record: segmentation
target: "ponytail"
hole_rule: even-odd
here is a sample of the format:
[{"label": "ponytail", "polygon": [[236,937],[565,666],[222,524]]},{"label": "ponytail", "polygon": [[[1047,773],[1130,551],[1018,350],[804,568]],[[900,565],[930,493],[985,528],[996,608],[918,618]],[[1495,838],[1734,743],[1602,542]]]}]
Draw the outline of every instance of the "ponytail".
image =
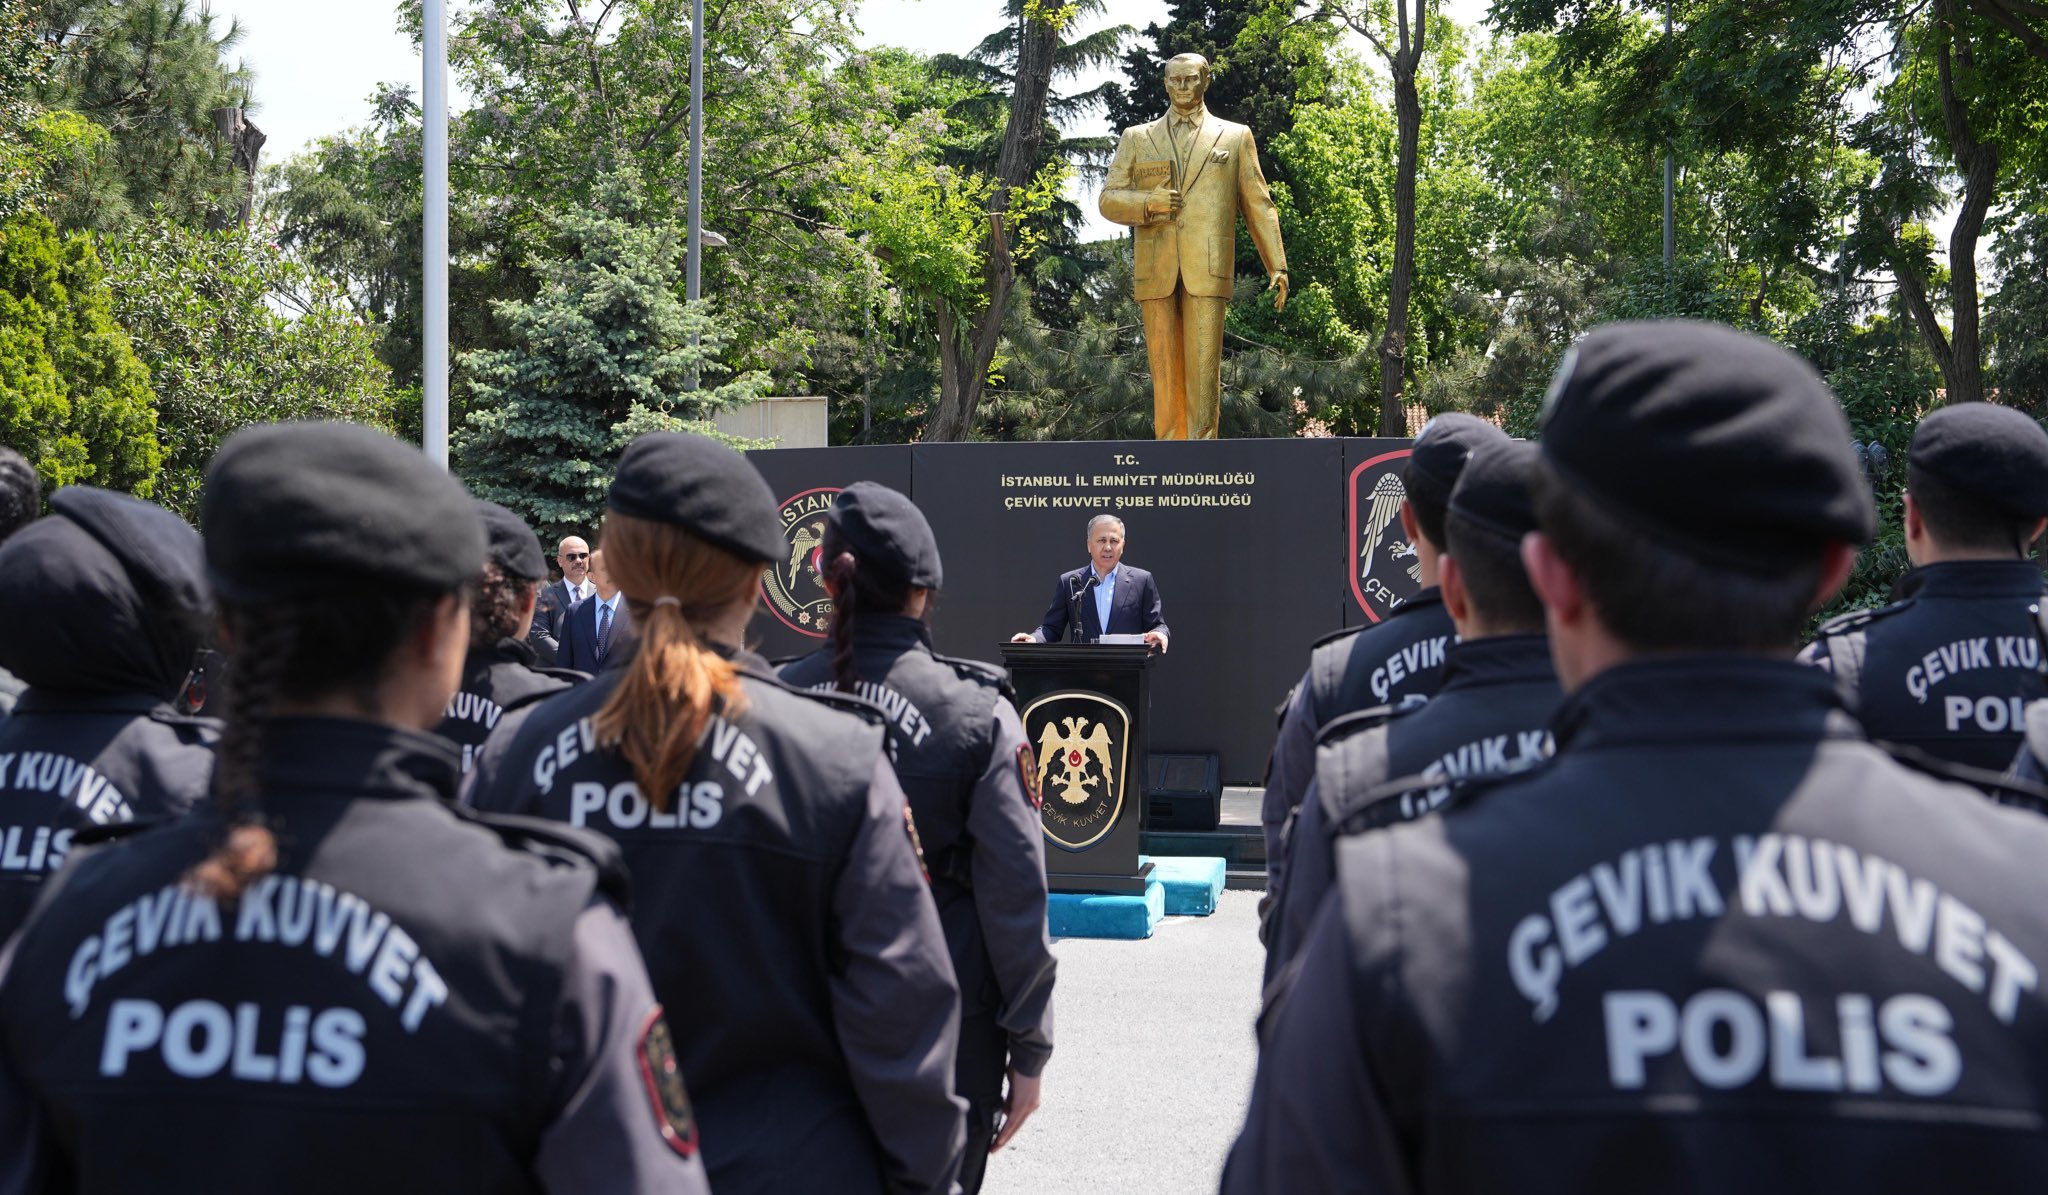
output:
[{"label": "ponytail", "polygon": [[185,877],[202,893],[229,904],[278,864],[278,842],[263,809],[261,772],[267,754],[266,729],[279,704],[345,694],[366,712],[374,711],[382,679],[395,649],[427,619],[447,594],[367,582],[291,601],[220,604],[229,666],[220,699],[223,728],[212,779],[211,808],[226,826],[219,845]]},{"label": "ponytail", "polygon": [[861,569],[859,559],[835,525],[827,523],[822,542],[823,573],[832,590],[832,613],[833,673],[840,691],[857,692],[858,674],[856,666],[854,643],[860,620],[898,613],[907,606],[913,587],[874,568]]},{"label": "ponytail", "polygon": [[850,552],[842,551],[827,558],[823,574],[834,590],[831,635],[834,651],[832,663],[834,676],[840,691],[850,693],[857,692],[858,676],[855,663],[854,627],[858,617],[857,561]]},{"label": "ponytail", "polygon": [[594,720],[598,741],[615,747],[632,772],[643,796],[658,810],[666,812],[695,758],[698,744],[714,712],[734,716],[744,710],[746,700],[737,669],[705,643],[695,628],[740,604],[753,602],[763,568],[668,524],[613,512],[608,515],[603,534],[607,567],[630,605],[638,644],[618,684]]}]

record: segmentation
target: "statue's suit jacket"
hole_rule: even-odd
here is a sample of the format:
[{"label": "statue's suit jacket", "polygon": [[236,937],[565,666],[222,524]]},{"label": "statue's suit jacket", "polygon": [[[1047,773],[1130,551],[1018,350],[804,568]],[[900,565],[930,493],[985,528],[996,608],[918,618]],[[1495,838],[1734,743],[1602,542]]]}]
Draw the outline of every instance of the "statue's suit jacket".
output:
[{"label": "statue's suit jacket", "polygon": [[1169,115],[1123,131],[1098,206],[1104,218],[1135,228],[1135,298],[1139,301],[1171,297],[1178,279],[1192,296],[1229,298],[1234,280],[1236,219],[1242,211],[1258,252],[1270,272],[1287,268],[1276,209],[1260,166],[1251,129],[1207,113],[1178,175],[1184,205],[1178,217],[1145,214],[1149,187],[1139,190],[1132,179],[1138,164],[1175,159]]}]

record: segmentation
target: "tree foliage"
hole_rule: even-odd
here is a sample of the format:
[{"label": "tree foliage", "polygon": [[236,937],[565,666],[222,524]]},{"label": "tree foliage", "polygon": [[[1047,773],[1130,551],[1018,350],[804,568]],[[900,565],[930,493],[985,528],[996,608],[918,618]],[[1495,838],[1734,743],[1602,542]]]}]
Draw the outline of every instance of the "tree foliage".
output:
[{"label": "tree foliage", "polygon": [[725,342],[719,325],[701,305],[687,305],[679,296],[683,245],[677,228],[650,211],[640,181],[624,169],[601,181],[590,210],[569,206],[550,218],[550,253],[529,263],[539,288],[532,300],[506,300],[497,307],[511,347],[472,352],[463,362],[475,399],[452,445],[458,470],[477,495],[516,510],[548,540],[568,533],[587,533],[596,526],[611,479],[610,465],[633,438],[652,429],[685,429],[715,435],[708,420],[718,410],[764,396],[769,380],[759,372],[744,373],[719,386],[693,385]]},{"label": "tree foliage", "polygon": [[37,97],[46,108],[70,112],[106,131],[106,140],[70,145],[61,197],[48,212],[63,228],[115,229],[155,211],[191,228],[216,222],[237,208],[245,181],[215,123],[217,109],[253,109],[253,79],[244,67],[227,61],[243,34],[235,22],[220,23],[204,5],[195,6],[187,0],[42,0],[39,31],[56,53]]},{"label": "tree foliage", "polygon": [[34,211],[21,211],[0,225],[0,441],[20,451],[36,468],[46,489],[82,482],[149,496],[162,457],[147,372],[113,315],[111,288],[91,238],[82,232],[61,236],[49,221]]},{"label": "tree foliage", "polygon": [[395,431],[401,398],[375,354],[377,333],[361,321],[336,288],[269,244],[237,231],[210,233],[159,220],[139,225],[103,242],[113,315],[127,331],[138,357],[149,368],[164,453],[154,499],[195,520],[205,470],[220,442],[244,425],[290,418],[354,421]]}]

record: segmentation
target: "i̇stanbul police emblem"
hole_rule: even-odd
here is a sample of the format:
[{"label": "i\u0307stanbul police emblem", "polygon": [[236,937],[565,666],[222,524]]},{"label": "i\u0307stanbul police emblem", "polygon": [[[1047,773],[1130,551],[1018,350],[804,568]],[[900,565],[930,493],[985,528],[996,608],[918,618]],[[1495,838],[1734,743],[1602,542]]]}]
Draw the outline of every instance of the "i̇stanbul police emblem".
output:
[{"label": "i\u0307stanbul police emblem", "polygon": [[763,578],[764,596],[773,615],[790,629],[817,639],[825,636],[833,604],[822,583],[820,554],[826,515],[840,487],[824,487],[804,491],[784,501],[779,509],[780,529],[790,551],[784,559],[771,562]]},{"label": "i\u0307stanbul police emblem", "polygon": [[1042,795],[1041,818],[1044,834],[1058,846],[1077,852],[1091,847],[1114,828],[1126,797],[1130,716],[1124,706],[1097,693],[1063,690],[1036,699],[1022,711],[1026,738],[1036,744],[1037,782]]},{"label": "i\u0307stanbul police emblem", "polygon": [[1348,491],[1349,503],[1347,552],[1351,591],[1363,612],[1376,623],[1421,590],[1420,562],[1415,547],[1409,543],[1398,516],[1406,494],[1401,475],[1412,450],[1404,449],[1368,459],[1350,472]]}]

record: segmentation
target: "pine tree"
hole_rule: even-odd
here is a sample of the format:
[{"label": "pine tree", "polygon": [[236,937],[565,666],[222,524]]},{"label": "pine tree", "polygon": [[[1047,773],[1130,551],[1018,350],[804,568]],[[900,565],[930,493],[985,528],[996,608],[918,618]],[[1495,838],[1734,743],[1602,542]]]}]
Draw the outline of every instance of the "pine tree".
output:
[{"label": "pine tree", "polygon": [[549,542],[563,534],[587,534],[597,526],[617,456],[636,435],[665,428],[713,434],[708,420],[716,411],[762,397],[769,385],[765,374],[743,374],[714,387],[692,386],[723,344],[717,323],[701,305],[693,308],[680,297],[683,244],[673,225],[642,222],[645,204],[638,177],[624,171],[604,179],[591,209],[570,208],[551,219],[553,254],[531,263],[539,291],[531,301],[501,301],[495,308],[509,348],[469,352],[462,361],[469,391],[469,413],[454,441],[457,470],[479,497],[501,503],[526,518]]}]

